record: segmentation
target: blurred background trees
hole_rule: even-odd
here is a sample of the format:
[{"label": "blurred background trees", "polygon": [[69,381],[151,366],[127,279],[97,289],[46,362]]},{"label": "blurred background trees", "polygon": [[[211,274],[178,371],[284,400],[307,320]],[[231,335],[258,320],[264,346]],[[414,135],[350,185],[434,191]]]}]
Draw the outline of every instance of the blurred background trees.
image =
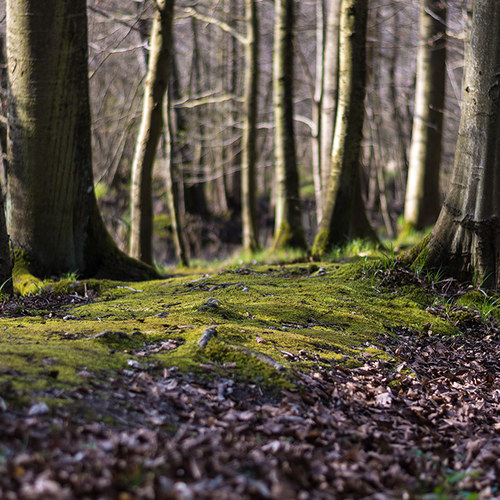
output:
[{"label": "blurred background trees", "polygon": [[[275,2],[268,0],[177,0],[172,38],[168,102],[163,111],[168,113],[169,132],[159,138],[152,177],[153,261],[162,265],[178,259],[172,230],[174,220],[167,196],[167,187],[174,184],[187,256],[211,258],[226,255],[242,245],[242,164],[249,164],[243,153],[249,113],[255,110],[255,152],[252,171],[253,212],[261,246],[270,246],[274,233],[274,211],[276,199],[275,148],[272,78]],[[370,0],[368,6],[366,49],[367,72],[364,123],[360,157],[360,188],[370,222],[381,238],[394,236],[403,223],[412,130],[415,114],[415,89],[418,48],[427,43],[431,48],[438,40],[425,41],[419,33],[419,10],[423,4],[432,18],[443,17],[434,11],[433,3],[447,7],[446,30],[440,29],[440,40],[446,38],[447,52],[444,68],[445,99],[440,113],[443,118],[439,207],[450,178],[459,120],[464,39],[467,17],[467,1]],[[89,0],[89,61],[92,121],[92,155],[96,194],[104,221],[121,248],[127,251],[130,234],[130,194],[132,162],[139,130],[144,86],[149,59],[151,28],[155,12],[154,1]],[[294,137],[304,233],[309,246],[313,243],[324,204],[325,166],[330,164],[332,119],[328,116],[336,112],[338,62],[336,58],[339,2],[335,0],[305,0],[292,2],[295,16],[293,55],[295,70],[293,76]],[[258,105],[248,110],[249,14],[252,3],[258,13]],[[6,118],[5,87],[2,94],[2,115]],[[5,22],[0,23],[1,35],[5,35]]]}]

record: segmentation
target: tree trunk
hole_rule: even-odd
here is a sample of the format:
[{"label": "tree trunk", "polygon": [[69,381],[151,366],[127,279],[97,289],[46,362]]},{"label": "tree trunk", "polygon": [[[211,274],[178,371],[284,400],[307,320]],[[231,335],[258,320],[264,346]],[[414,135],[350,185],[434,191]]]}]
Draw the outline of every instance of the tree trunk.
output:
[{"label": "tree trunk", "polygon": [[312,153],[312,168],[315,193],[316,213],[316,217],[318,224],[321,219],[323,206],[322,191],[321,162],[321,112],[323,97],[324,71],[325,65],[325,0],[316,0],[316,40],[315,85],[312,110],[312,121],[314,125],[312,132],[312,141],[311,145]]},{"label": "tree trunk", "polygon": [[12,277],[12,263],[9,242],[9,236],[7,232],[5,217],[3,197],[0,200],[0,298],[6,295],[10,296],[13,292]]},{"label": "tree trunk", "polygon": [[274,31],[275,35],[273,61],[273,100],[275,123],[275,158],[276,180],[275,209],[275,230],[273,244],[274,249],[289,247],[305,249],[307,247],[302,222],[302,217],[299,193],[299,181],[296,157],[294,122],[293,87],[294,75],[294,49],[293,45],[294,33],[294,10],[295,6],[293,0],[275,0],[275,18]]},{"label": "tree trunk", "polygon": [[428,267],[443,268],[459,279],[475,279],[487,288],[500,289],[500,81],[499,73],[500,61],[500,3],[496,0],[482,0],[474,2],[471,32],[466,51],[465,72],[463,82],[463,103],[451,185],[437,222],[431,234],[428,242],[424,241],[416,250],[421,250],[417,262]]},{"label": "tree trunk", "polygon": [[[3,193],[0,192],[0,297],[3,295],[11,295],[13,291],[12,282],[12,266],[11,255],[9,245],[9,238],[6,226],[4,200]],[[0,35],[0,61],[1,67],[0,72],[0,87],[3,91],[7,86],[5,51],[4,49],[5,41],[4,35]],[[0,146],[1,164],[7,169],[6,155],[7,151],[7,131],[4,123],[0,123]],[[0,107],[2,116],[6,115],[6,109],[4,113],[3,102]]]},{"label": "tree trunk", "polygon": [[169,78],[170,70],[174,1],[158,0],[156,4],[156,11],[152,26],[151,43],[144,93],[141,123],[132,165],[131,208],[130,254],[144,262],[151,264],[153,260],[152,247],[153,212],[152,201],[152,175],[154,162],[163,126],[163,102]]},{"label": "tree trunk", "polygon": [[340,245],[354,238],[376,238],[367,220],[361,190],[361,176],[360,155],[364,114],[364,103],[366,80],[366,69],[365,50],[367,15],[367,0],[343,0],[341,8],[339,92],[339,101],[331,161],[329,184],[325,209],[314,243],[313,254],[317,257],[324,256],[335,245]]},{"label": "tree trunk", "polygon": [[413,228],[421,230],[435,222],[440,211],[439,175],[441,155],[443,112],[445,95],[446,55],[446,20],[447,12],[446,3],[442,0],[421,0],[419,19],[419,45],[417,59],[415,106],[406,193],[404,218],[406,224]]},{"label": "tree trunk", "polygon": [[94,192],[92,175],[88,75],[86,2],[82,0],[41,2],[37,0],[9,0],[6,5],[7,19],[7,46],[10,93],[9,105],[8,148],[7,224],[14,248],[23,250],[30,265],[30,271],[39,276],[48,276],[77,271],[84,276],[95,275],[126,279],[141,279],[158,276],[154,270],[131,259],[120,252],[109,235],[100,216]]},{"label": "tree trunk", "polygon": [[[241,118],[238,105],[237,107],[233,101],[229,101],[228,112],[231,117],[231,124],[229,128],[231,143],[226,149],[229,160],[229,171],[225,174],[227,196],[229,209],[232,214],[242,211],[242,181],[241,162],[242,164],[241,151],[242,145],[241,132],[236,124],[238,123]],[[242,71],[240,42],[230,35],[228,42],[229,60],[229,67],[227,73],[228,92],[232,95],[239,95],[239,75]],[[233,14],[230,19],[230,25],[236,30],[237,19],[242,15],[242,9],[239,0],[229,0],[229,12]]]},{"label": "tree trunk", "polygon": [[[209,214],[209,205],[205,191],[206,182],[205,163],[206,150],[204,142],[206,140],[205,135],[205,119],[204,111],[200,108],[196,108],[195,113],[195,125],[190,132],[199,138],[193,149],[192,163],[189,175],[188,182],[184,182],[184,196],[186,211],[190,213],[205,216]],[[199,38],[197,25],[198,21],[193,18],[191,24],[193,35],[193,43],[191,83],[195,94],[202,93],[201,57],[199,47]]]},{"label": "tree trunk", "polygon": [[166,183],[167,201],[173,235],[177,258],[182,265],[189,266],[189,260],[186,245],[183,236],[181,210],[180,212],[179,199],[180,188],[179,177],[175,163],[175,146],[173,133],[170,90],[168,88],[165,109],[165,122],[166,166]]},{"label": "tree trunk", "polygon": [[257,197],[256,174],[257,153],[256,149],[258,100],[259,66],[259,24],[256,0],[245,0],[247,31],[247,37],[245,49],[245,55],[246,67],[245,71],[244,124],[242,142],[242,212],[243,234],[243,249],[251,251],[255,251],[259,248],[257,218]]},{"label": "tree trunk", "polygon": [[330,173],[332,146],[334,135],[337,110],[338,93],[339,63],[339,30],[340,8],[341,0],[328,0],[327,22],[325,36],[325,44],[323,93],[321,107],[320,143],[321,147],[321,152],[320,154],[321,162],[320,170],[321,174],[321,195],[322,213],[324,209]]}]

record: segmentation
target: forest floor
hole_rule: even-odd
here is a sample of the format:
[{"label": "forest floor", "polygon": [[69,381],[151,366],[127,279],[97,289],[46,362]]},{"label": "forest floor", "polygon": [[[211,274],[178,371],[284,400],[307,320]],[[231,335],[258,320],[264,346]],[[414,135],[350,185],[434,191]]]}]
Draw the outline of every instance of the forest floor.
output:
[{"label": "forest floor", "polygon": [[418,275],[393,260],[358,259],[344,264],[297,264],[252,266],[215,272],[171,276],[164,281],[144,283],[82,282],[51,284],[39,294],[3,301],[0,306],[0,499],[116,498],[121,499],[266,499],[500,499],[500,348],[498,298],[437,275]]}]

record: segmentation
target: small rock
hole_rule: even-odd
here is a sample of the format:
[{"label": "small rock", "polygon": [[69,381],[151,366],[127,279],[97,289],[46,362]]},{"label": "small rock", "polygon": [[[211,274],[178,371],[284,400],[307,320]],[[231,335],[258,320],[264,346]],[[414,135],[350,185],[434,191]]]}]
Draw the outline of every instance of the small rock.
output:
[{"label": "small rock", "polygon": [[204,311],[212,309],[216,309],[222,306],[221,302],[216,299],[212,298],[210,298],[202,305],[197,309],[200,311]]}]

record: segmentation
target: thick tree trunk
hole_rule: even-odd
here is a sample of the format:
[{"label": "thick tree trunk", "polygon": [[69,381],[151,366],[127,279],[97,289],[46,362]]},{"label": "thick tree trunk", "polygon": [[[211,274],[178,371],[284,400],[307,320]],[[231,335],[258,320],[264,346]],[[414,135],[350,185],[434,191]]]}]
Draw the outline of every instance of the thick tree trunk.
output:
[{"label": "thick tree trunk", "polygon": [[90,119],[88,80],[86,2],[82,0],[41,2],[37,0],[9,0],[6,5],[7,19],[7,45],[10,100],[9,98],[8,149],[7,224],[14,248],[23,250],[30,264],[30,271],[39,276],[57,275],[77,271],[81,274],[136,279],[158,276],[153,269],[130,259],[120,252],[109,235],[99,214],[93,187],[91,158]]},{"label": "thick tree trunk", "polygon": [[251,251],[255,251],[259,248],[258,237],[257,212],[257,195],[256,174],[257,152],[256,148],[257,128],[259,68],[259,24],[256,0],[245,0],[247,35],[245,50],[245,59],[246,63],[245,76],[244,117],[244,124],[242,142],[242,189],[241,193],[242,201],[243,249]]},{"label": "thick tree trunk", "polygon": [[442,0],[421,0],[419,19],[419,45],[417,59],[417,65],[414,118],[410,152],[404,216],[406,225],[421,230],[435,222],[440,211],[439,175],[441,159],[442,128],[445,93],[446,55],[446,22],[447,12],[446,3]]},{"label": "thick tree trunk", "polygon": [[152,197],[152,171],[163,126],[163,101],[169,79],[174,1],[162,0],[157,0],[155,16],[152,24],[151,43],[144,93],[141,123],[132,165],[131,208],[130,254],[144,262],[151,264],[153,259],[152,252],[152,236],[153,220]]},{"label": "thick tree trunk", "polygon": [[299,194],[299,181],[296,157],[294,122],[293,89],[294,69],[294,49],[293,45],[294,33],[294,10],[295,6],[293,0],[275,0],[275,18],[274,31],[275,35],[273,61],[273,100],[275,123],[275,158],[276,180],[275,203],[275,230],[273,244],[274,249],[289,247],[305,249],[307,247],[302,222],[302,215]]},{"label": "thick tree trunk", "polygon": [[463,83],[463,103],[451,185],[437,222],[428,241],[420,245],[420,252],[417,262],[428,267],[443,268],[460,279],[476,279],[486,287],[500,290],[500,75],[500,3],[496,0],[482,0],[474,2],[472,26],[466,53],[465,73]]},{"label": "thick tree trunk", "polygon": [[323,256],[335,245],[340,245],[352,239],[367,237],[374,239],[374,234],[367,220],[361,190],[361,177],[360,155],[364,114],[364,103],[366,80],[365,44],[366,36],[367,10],[367,0],[343,0],[341,8],[339,90],[339,99],[331,161],[329,184],[325,209],[314,243],[313,254],[317,257]]}]

